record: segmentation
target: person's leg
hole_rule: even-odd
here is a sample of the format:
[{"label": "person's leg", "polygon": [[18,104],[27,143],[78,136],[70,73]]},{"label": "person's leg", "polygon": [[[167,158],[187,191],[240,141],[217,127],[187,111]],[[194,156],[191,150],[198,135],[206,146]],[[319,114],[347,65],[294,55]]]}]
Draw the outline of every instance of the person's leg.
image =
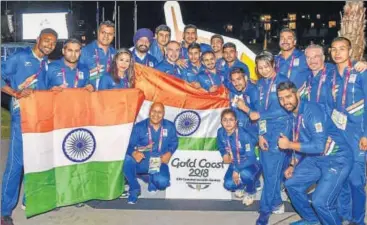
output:
[{"label": "person's leg", "polygon": [[169,185],[170,187],[170,177],[169,168],[167,164],[163,164],[162,162],[159,173],[153,174],[152,173],[150,182],[159,190],[165,190]]},{"label": "person's leg", "polygon": [[351,191],[352,203],[351,201],[352,209],[352,222],[359,225],[364,225],[365,212],[366,208],[366,196],[365,187],[366,183],[365,172],[366,167],[365,162],[354,162],[352,171],[349,176],[349,183]]},{"label": "person's leg", "polygon": [[145,159],[144,159],[139,163],[136,162],[134,158],[128,155],[126,155],[123,168],[124,174],[129,183],[129,193],[128,202],[131,203],[135,203],[137,200],[138,196],[141,191],[140,184],[138,183],[137,176],[138,173],[147,173],[149,168],[149,160]]},{"label": "person's leg", "polygon": [[352,167],[352,160],[344,157],[336,158],[327,157],[323,160],[318,163],[322,170],[322,174],[317,186],[315,190],[312,195],[312,204],[322,224],[335,225],[340,225],[342,222],[337,212],[337,203],[336,205],[337,198],[344,184],[348,177]]},{"label": "person's leg", "polygon": [[292,204],[295,209],[302,219],[301,221],[312,223],[316,223],[319,221],[316,214],[312,208],[308,200],[307,192],[306,192],[309,187],[313,184],[317,182],[321,175],[321,170],[316,166],[314,157],[307,157],[297,165],[291,178],[285,181],[285,186]]},{"label": "person's leg", "polygon": [[249,194],[251,195],[256,194],[256,180],[257,182],[260,175],[261,169],[260,165],[257,162],[247,167],[240,171],[240,175],[242,183],[246,186],[245,191]]},{"label": "person's leg", "polygon": [[1,216],[11,216],[13,209],[17,206],[22,175],[23,173],[23,147],[20,120],[20,116],[12,116],[11,126],[10,147],[7,160],[5,171],[3,175],[2,187],[1,204]]},{"label": "person's leg", "polygon": [[261,165],[263,170],[264,180],[264,185],[261,197],[260,204],[260,212],[272,212],[274,208],[282,204],[280,185],[282,181],[282,177],[284,154],[280,153],[273,153],[269,151],[261,151]]},{"label": "person's leg", "polygon": [[233,167],[234,166],[230,165],[229,166],[226,173],[225,174],[224,179],[224,183],[223,185],[226,190],[233,192],[237,190],[237,186],[234,182],[232,177],[233,171]]},{"label": "person's leg", "polygon": [[280,187],[282,179],[282,172],[284,157],[284,153],[275,153],[268,151],[260,151],[260,158],[261,164],[263,171],[264,180],[264,184],[260,201],[260,213],[259,217],[256,222],[256,225],[263,225],[268,224],[268,221],[273,209],[282,204],[281,193]]}]

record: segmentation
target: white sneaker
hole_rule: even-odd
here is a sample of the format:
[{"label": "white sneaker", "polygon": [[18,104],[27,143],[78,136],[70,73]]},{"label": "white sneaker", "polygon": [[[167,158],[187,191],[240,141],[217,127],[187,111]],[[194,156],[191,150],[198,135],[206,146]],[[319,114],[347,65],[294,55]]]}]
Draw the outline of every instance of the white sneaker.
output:
[{"label": "white sneaker", "polygon": [[272,212],[274,214],[282,214],[286,211],[285,210],[284,204],[281,204],[277,209]]},{"label": "white sneaker", "polygon": [[255,198],[255,194],[248,194],[246,193],[243,198],[242,203],[247,206],[251,205],[252,204],[253,204]]},{"label": "white sneaker", "polygon": [[124,191],[120,196],[119,198],[122,199],[128,198],[128,194],[129,196],[128,191]]},{"label": "white sneaker", "polygon": [[242,199],[244,196],[244,190],[236,190],[234,194],[236,198]]},{"label": "white sneaker", "polygon": [[263,187],[261,185],[258,187],[256,187],[257,192],[258,191],[261,191]]},{"label": "white sneaker", "polygon": [[26,206],[22,204],[21,207],[21,208],[24,212],[26,210]]}]

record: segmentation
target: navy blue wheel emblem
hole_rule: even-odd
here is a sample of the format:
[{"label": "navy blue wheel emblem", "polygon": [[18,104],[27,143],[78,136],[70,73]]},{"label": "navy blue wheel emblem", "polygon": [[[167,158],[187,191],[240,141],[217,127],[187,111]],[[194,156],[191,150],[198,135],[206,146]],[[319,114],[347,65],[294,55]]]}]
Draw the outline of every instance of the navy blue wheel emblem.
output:
[{"label": "navy blue wheel emblem", "polygon": [[198,113],[194,111],[188,110],[190,111],[184,111],[177,115],[177,116],[174,121],[176,128],[178,134],[182,136],[189,136],[196,132],[200,125],[201,121],[201,119]]},{"label": "navy blue wheel emblem", "polygon": [[63,141],[62,148],[65,155],[70,161],[77,162],[83,162],[87,160],[92,156],[95,151],[96,147],[96,143],[95,138],[91,131],[88,130],[83,128],[79,128],[71,131],[66,135]]}]

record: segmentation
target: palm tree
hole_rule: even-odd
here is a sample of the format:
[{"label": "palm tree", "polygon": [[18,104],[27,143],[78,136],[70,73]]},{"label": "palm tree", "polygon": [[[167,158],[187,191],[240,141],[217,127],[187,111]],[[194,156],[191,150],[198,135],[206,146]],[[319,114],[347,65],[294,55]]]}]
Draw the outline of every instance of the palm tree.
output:
[{"label": "palm tree", "polygon": [[341,15],[341,30],[339,31],[339,35],[347,38],[351,41],[352,45],[352,60],[363,60],[364,51],[366,43],[365,38],[365,34],[364,32],[366,24],[365,13],[366,9],[364,5],[363,1],[359,0],[357,1],[347,1],[344,7],[344,15]]}]

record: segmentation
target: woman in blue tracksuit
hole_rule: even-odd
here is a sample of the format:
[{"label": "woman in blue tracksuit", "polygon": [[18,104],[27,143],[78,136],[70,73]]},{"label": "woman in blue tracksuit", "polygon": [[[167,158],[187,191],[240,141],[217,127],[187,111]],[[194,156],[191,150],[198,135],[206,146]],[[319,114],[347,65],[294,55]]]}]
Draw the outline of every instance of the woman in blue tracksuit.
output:
[{"label": "woman in blue tracksuit", "polygon": [[255,59],[257,73],[262,76],[257,85],[259,92],[259,100],[255,106],[257,111],[250,111],[249,116],[251,120],[258,121],[259,131],[260,160],[263,170],[264,182],[264,186],[260,202],[260,215],[256,223],[258,225],[267,225],[271,213],[280,213],[284,212],[284,205],[282,204],[281,193],[281,184],[283,176],[282,172],[283,165],[286,155],[278,149],[277,142],[281,132],[282,133],[290,137],[291,128],[289,115],[280,105],[277,96],[276,87],[279,83],[289,80],[284,76],[276,73],[274,66],[274,58],[272,54],[268,52],[262,52]]},{"label": "woman in blue tracksuit", "polygon": [[102,76],[99,83],[99,90],[116,89],[130,88],[133,86],[134,76],[134,60],[131,52],[127,49],[123,48],[123,49],[118,50],[116,54],[113,59],[111,67],[111,72]]},{"label": "woman in blue tracksuit", "polygon": [[236,113],[231,109],[225,109],[221,115],[221,120],[222,126],[217,133],[217,143],[221,156],[223,157],[224,163],[230,164],[224,178],[224,188],[230,191],[245,190],[246,192],[243,199],[243,204],[248,205],[252,204],[254,200],[256,192],[256,182],[260,174],[260,165],[258,164],[254,150],[256,142],[245,129],[237,126],[237,120]]}]

